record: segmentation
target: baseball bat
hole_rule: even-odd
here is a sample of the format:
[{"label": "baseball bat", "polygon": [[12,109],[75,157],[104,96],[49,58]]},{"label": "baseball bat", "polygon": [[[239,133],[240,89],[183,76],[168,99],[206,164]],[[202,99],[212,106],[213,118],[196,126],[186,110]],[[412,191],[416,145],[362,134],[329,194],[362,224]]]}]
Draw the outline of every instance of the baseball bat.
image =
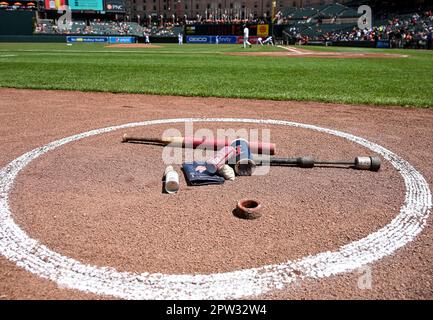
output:
[{"label": "baseball bat", "polygon": [[[213,150],[218,150],[225,146],[230,146],[231,143],[232,142],[224,139],[212,139],[204,137],[200,138],[190,137],[164,137],[160,138],[144,137],[131,136],[124,134],[122,138],[122,142],[136,142],[151,143],[161,145],[169,145],[176,147],[191,147],[195,149],[199,147],[204,148],[213,148]],[[252,142],[248,142],[250,148],[253,152],[261,154],[266,153],[264,154],[274,155],[276,147],[274,143]]]},{"label": "baseball bat", "polygon": [[266,158],[257,156],[254,156],[254,162],[261,165],[284,166],[295,166],[303,168],[312,168],[318,165],[334,165],[338,166],[343,165],[350,166],[356,169],[363,170],[378,171],[381,165],[381,161],[379,157],[356,157],[354,161],[334,160],[316,160],[312,157],[283,158],[279,158],[273,157]]}]

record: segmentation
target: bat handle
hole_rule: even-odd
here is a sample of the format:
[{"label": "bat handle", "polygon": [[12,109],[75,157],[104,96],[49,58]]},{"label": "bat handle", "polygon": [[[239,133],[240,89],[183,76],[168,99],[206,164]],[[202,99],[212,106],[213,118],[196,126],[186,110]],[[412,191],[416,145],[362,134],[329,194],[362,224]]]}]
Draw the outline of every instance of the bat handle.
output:
[{"label": "bat handle", "polygon": [[297,165],[298,163],[298,159],[300,158],[284,158],[270,157],[270,159],[269,159],[271,164],[280,164],[293,165]]},{"label": "bat handle", "polygon": [[254,159],[258,164],[279,165],[288,165],[297,166],[303,168],[313,168],[315,164],[315,162],[314,158],[310,157],[287,158],[267,157],[257,157],[258,156],[254,157]]}]

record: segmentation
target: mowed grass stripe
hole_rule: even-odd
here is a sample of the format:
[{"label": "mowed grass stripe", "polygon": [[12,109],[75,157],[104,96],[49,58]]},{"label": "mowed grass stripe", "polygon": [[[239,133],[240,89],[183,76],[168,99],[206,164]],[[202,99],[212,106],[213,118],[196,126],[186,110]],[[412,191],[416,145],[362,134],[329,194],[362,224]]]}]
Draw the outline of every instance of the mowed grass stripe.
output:
[{"label": "mowed grass stripe", "polygon": [[[193,96],[206,96],[261,99],[314,101],[355,104],[393,105],[421,107],[433,107],[433,52],[423,51],[384,51],[391,53],[400,53],[409,54],[409,58],[395,59],[339,59],[229,56],[221,53],[244,51],[239,45],[186,45],[182,46],[162,44],[162,48],[136,49],[120,53],[104,46],[85,44],[72,46],[74,51],[65,50],[65,44],[0,44],[0,51],[5,53],[18,52],[17,56],[4,59],[0,65],[0,87],[7,87],[42,89],[53,89]],[[282,50],[275,47],[263,47],[255,46],[252,50],[260,51],[273,50]],[[383,52],[384,50],[377,51],[365,49],[364,52]],[[36,53],[22,50],[41,50]],[[62,50],[58,54],[54,50]]]}]

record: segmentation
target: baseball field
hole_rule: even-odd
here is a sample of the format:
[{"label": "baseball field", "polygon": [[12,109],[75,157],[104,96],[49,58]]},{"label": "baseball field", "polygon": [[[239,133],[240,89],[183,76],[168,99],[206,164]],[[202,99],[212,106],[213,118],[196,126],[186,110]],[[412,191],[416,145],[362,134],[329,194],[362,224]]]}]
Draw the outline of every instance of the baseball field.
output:
[{"label": "baseball field", "polygon": [[[0,87],[93,91],[191,96],[281,100],[292,100],[364,104],[431,107],[433,99],[432,75],[433,71],[433,55],[429,51],[395,50],[392,54],[408,55],[403,58],[380,58],[336,59],[324,59],[320,56],[307,59],[286,59],[258,56],[233,56],[228,54],[245,52],[241,45],[185,45],[167,44],[154,47],[130,48],[92,44],[74,44],[70,46],[63,44],[0,44]],[[309,47],[309,50],[331,52],[390,54],[389,50],[381,50],[350,48]],[[288,52],[282,48],[266,46],[255,46],[247,52]]]},{"label": "baseball field", "polygon": [[[433,144],[433,51],[321,47],[255,46],[244,50],[240,45],[180,45],[169,44],[114,46],[98,44],[0,44],[0,299],[423,299],[433,299],[432,201],[433,169],[431,164]],[[317,159],[352,160],[360,156],[377,156],[381,162],[380,171],[358,170],[345,166],[318,166],[310,169],[288,166],[271,166],[265,175],[240,176],[221,185],[190,186],[177,162],[173,165],[179,176],[180,190],[174,194],[163,193],[164,155],[162,146],[137,143],[121,143],[123,134],[161,138],[168,129],[184,136],[235,130],[258,133],[259,140],[268,135],[279,157],[313,156]],[[253,220],[238,218],[234,210],[239,199],[255,199],[262,204],[262,216]],[[207,159],[201,150],[196,157]]]}]

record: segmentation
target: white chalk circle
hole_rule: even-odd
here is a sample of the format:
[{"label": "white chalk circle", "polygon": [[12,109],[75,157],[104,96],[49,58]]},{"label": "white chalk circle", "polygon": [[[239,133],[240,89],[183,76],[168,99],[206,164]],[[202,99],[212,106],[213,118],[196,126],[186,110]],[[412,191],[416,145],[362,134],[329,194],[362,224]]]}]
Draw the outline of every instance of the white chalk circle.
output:
[{"label": "white chalk circle", "polygon": [[[425,178],[406,161],[384,147],[347,133],[306,124],[277,120],[236,119],[232,118],[181,118],[144,121],[94,130],[58,140],[24,154],[0,170],[0,253],[18,266],[39,276],[56,282],[59,286],[101,295],[108,295],[128,299],[225,299],[259,295],[304,278],[320,278],[354,270],[371,263],[391,254],[413,240],[424,228],[432,207],[432,196]],[[325,252],[278,264],[218,274],[179,275],[155,273],[136,274],[127,272],[119,272],[113,268],[88,265],[56,253],[30,237],[13,221],[8,203],[9,193],[19,172],[33,160],[46,153],[70,142],[120,129],[161,124],[183,123],[184,122],[230,122],[288,126],[309,129],[341,137],[359,144],[381,155],[393,165],[403,177],[406,189],[405,200],[398,215],[386,226],[362,239],[343,246],[332,252]]]}]

